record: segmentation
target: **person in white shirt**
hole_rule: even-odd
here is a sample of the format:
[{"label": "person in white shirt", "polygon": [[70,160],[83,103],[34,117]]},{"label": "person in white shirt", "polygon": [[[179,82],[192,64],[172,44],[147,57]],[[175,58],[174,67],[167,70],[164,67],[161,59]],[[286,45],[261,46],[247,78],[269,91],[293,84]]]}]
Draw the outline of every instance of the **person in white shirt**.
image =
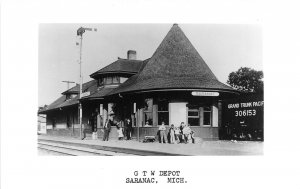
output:
[{"label": "person in white shirt", "polygon": [[166,128],[163,121],[162,124],[159,128],[160,136],[161,141],[160,139],[160,143],[163,143],[161,142],[166,143],[167,141],[167,139],[165,131],[166,131]]},{"label": "person in white shirt", "polygon": [[123,140],[124,137],[122,124],[120,121],[117,125],[118,141],[119,140]]},{"label": "person in white shirt", "polygon": [[190,133],[191,135],[191,131],[190,127],[185,125],[186,126],[184,126],[182,131],[184,136],[184,141],[186,145],[188,140]]},{"label": "person in white shirt", "polygon": [[147,120],[146,123],[144,127],[150,127],[149,122]]}]

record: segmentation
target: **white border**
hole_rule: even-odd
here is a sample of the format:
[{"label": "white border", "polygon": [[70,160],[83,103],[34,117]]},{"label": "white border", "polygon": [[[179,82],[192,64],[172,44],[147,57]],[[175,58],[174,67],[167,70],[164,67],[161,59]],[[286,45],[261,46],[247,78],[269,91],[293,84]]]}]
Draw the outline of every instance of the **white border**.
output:
[{"label": "white border", "polygon": [[[34,1],[4,1],[1,6],[1,188],[96,188],[109,187],[107,188],[123,187],[125,177],[130,176],[134,170],[180,170],[189,183],[183,185],[170,185],[160,184],[154,187],[192,188],[294,188],[299,187],[299,135],[299,103],[298,99],[299,69],[293,67],[299,63],[299,30],[298,23],[299,13],[297,4],[281,3],[277,1],[208,1],[148,0],[123,1],[46,1],[42,2]],[[264,66],[266,90],[265,95],[265,155],[256,157],[167,157],[78,157],[74,158],[66,157],[38,157],[36,149],[36,111],[37,107],[38,23],[176,23],[262,23],[264,33]],[[136,185],[125,186],[132,188],[153,188],[153,185]]]}]

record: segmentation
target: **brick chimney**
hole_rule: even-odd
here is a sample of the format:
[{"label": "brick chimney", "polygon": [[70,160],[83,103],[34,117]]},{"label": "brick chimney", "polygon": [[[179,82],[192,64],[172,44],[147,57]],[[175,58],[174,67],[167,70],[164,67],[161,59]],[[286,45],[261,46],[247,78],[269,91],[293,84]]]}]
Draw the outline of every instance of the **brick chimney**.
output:
[{"label": "brick chimney", "polygon": [[130,60],[136,60],[136,51],[134,50],[128,50],[127,55],[127,59]]}]

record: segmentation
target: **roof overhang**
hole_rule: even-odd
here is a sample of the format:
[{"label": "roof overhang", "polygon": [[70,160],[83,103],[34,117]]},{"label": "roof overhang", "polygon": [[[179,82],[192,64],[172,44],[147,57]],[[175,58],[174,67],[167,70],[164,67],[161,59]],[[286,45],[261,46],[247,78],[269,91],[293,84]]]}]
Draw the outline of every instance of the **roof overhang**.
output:
[{"label": "roof overhang", "polygon": [[161,92],[178,91],[190,91],[213,92],[229,93],[234,94],[240,95],[240,92],[236,90],[217,89],[197,88],[159,88],[161,89],[156,89],[142,90],[130,91],[126,92],[116,93],[110,94],[112,95],[127,94],[132,93],[137,94],[144,93],[157,92]]},{"label": "roof overhang", "polygon": [[57,107],[52,109],[42,110],[44,111],[39,111],[38,114],[45,114],[45,113],[54,111],[61,110],[65,108],[68,108],[72,106],[76,106],[74,105],[78,106],[78,103],[74,103],[76,104],[67,105],[62,107]]},{"label": "roof overhang", "polygon": [[96,76],[103,75],[118,74],[123,74],[134,75],[138,73],[138,72],[123,71],[107,71],[105,72],[96,72],[90,75],[91,78],[95,78]]}]

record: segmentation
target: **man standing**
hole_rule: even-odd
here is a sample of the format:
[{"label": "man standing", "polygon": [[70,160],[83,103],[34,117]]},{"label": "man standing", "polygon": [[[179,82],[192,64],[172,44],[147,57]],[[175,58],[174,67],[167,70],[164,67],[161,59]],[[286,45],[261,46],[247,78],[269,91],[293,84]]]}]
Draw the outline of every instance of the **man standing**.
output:
[{"label": "man standing", "polygon": [[109,119],[107,119],[104,126],[104,132],[103,141],[108,141],[109,137],[109,133],[111,129],[111,125]]},{"label": "man standing", "polygon": [[166,131],[166,128],[163,121],[162,124],[159,128],[160,136],[160,140],[161,138],[160,143],[163,143],[161,142],[166,143],[167,143],[167,139],[165,131]]},{"label": "man standing", "polygon": [[125,125],[124,123],[125,127],[125,137],[128,139],[126,140],[131,140],[132,125],[131,124],[130,119],[125,119]]}]

